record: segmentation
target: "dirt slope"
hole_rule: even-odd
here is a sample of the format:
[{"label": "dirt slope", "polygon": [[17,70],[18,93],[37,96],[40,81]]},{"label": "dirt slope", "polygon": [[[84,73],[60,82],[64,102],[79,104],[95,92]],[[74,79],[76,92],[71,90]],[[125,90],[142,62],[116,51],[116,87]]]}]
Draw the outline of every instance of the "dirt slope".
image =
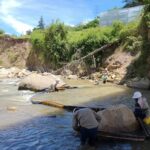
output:
[{"label": "dirt slope", "polygon": [[0,37],[0,66],[8,67],[15,66],[19,67],[20,68],[26,68],[26,61],[28,57],[29,53],[31,50],[31,45],[28,41],[27,39],[15,39],[8,37]]}]

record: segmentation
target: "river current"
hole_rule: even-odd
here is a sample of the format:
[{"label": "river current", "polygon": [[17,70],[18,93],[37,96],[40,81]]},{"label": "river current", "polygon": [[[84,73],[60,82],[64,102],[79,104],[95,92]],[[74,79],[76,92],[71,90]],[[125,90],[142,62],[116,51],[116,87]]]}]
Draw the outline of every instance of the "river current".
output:
[{"label": "river current", "polygon": [[[32,92],[28,91],[18,91],[17,87],[18,80],[6,79],[4,80],[0,80],[0,150],[78,150],[80,143],[79,137],[74,132],[71,127],[72,117],[72,113],[67,111],[41,105],[36,105],[31,103],[31,98],[44,99],[51,99],[64,100],[69,104],[75,104],[79,103],[84,104],[97,104],[101,105],[106,106],[110,104],[117,104],[119,100],[121,103],[130,104],[130,100],[128,103],[128,98],[129,100],[134,89],[130,89],[113,85],[95,86],[90,83],[86,81],[74,81],[69,84],[74,85],[80,87],[76,89],[72,89],[60,92],[56,92],[48,94],[46,93],[40,93],[36,94]],[[143,142],[113,141],[106,141],[100,140],[97,146],[97,150],[150,150],[150,141],[148,140]],[[148,91],[142,91],[148,99],[150,99],[150,95]],[[9,110],[10,107],[15,107],[15,110]],[[111,92],[111,95],[107,94]],[[100,100],[100,102],[96,100]]]}]

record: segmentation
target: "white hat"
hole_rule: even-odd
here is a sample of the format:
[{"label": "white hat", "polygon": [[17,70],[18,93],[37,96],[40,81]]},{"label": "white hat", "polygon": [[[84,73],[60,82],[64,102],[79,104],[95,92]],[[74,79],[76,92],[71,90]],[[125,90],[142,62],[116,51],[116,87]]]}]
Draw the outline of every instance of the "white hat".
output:
[{"label": "white hat", "polygon": [[141,92],[137,91],[135,92],[134,93],[132,97],[134,99],[142,97],[142,96]]}]

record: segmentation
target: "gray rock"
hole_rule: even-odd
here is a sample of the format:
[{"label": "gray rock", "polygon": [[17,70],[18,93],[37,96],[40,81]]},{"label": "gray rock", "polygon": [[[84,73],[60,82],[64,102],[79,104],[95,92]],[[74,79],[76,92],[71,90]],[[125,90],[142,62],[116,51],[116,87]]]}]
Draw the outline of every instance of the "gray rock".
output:
[{"label": "gray rock", "polygon": [[16,111],[18,109],[14,106],[8,106],[7,109],[9,111]]},{"label": "gray rock", "polygon": [[58,88],[67,86],[66,83],[65,83],[58,77],[54,75],[50,74],[46,76],[44,75],[45,76],[38,74],[32,74],[28,76],[21,80],[21,83],[20,81],[18,89],[21,90],[25,90],[29,89],[27,90],[38,91],[43,91],[48,89],[48,91],[53,91],[57,89]]},{"label": "gray rock", "polygon": [[150,87],[150,80],[147,78],[136,79],[138,78],[131,80],[127,82],[127,86],[129,87],[143,89],[149,89]]},{"label": "gray rock", "polygon": [[130,110],[127,106],[122,104],[123,105],[113,106],[111,107],[102,111],[97,112],[98,115],[100,116],[101,120],[98,127],[98,130],[101,130],[107,132],[128,132],[135,131],[137,129],[138,125],[138,124],[134,115],[132,111],[133,110]]}]

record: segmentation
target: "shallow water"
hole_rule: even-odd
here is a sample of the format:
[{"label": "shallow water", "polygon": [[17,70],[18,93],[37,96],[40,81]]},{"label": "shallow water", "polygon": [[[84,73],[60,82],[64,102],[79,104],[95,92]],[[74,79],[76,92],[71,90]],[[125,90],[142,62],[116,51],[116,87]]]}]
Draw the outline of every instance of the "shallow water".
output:
[{"label": "shallow water", "polygon": [[[79,137],[75,135],[75,132],[71,129],[72,113],[50,107],[39,105],[34,105],[30,103],[30,98],[35,94],[29,91],[17,91],[17,86],[16,81],[8,80],[4,80],[0,82],[0,121],[0,150],[77,150],[80,143]],[[79,103],[83,105],[100,105],[106,106],[119,101],[127,105],[131,103],[130,98],[133,90],[124,87],[112,85],[107,84],[107,85],[94,86],[86,81],[71,81],[67,82],[72,85],[79,85],[79,89],[73,89],[67,90],[60,92],[56,92],[48,94],[46,93],[41,93],[32,97],[35,99],[53,99],[57,101],[68,104],[77,104]],[[129,142],[107,141],[99,141],[97,146],[97,150],[146,150],[150,149],[150,141],[146,140],[148,141],[142,142]],[[7,108],[9,106],[15,106],[17,111],[8,111]],[[149,91],[143,91],[145,95],[149,98],[150,96]]]}]

